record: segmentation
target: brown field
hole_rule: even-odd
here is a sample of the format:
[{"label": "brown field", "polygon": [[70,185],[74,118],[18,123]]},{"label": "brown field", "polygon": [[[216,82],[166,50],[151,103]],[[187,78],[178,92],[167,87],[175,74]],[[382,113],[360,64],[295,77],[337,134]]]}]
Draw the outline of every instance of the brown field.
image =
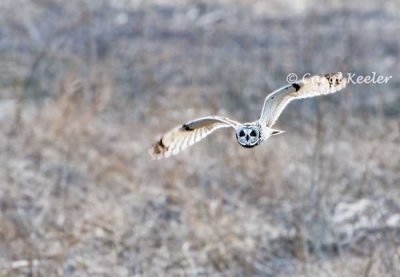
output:
[{"label": "brown field", "polygon": [[[328,1],[323,4],[314,0],[292,1],[131,0],[68,1],[54,0],[4,0],[0,8],[0,276],[372,276],[400,276],[400,55],[400,1]],[[276,125],[287,132],[256,148],[246,149],[239,146],[231,130],[221,130],[176,157],[152,162],[147,153],[148,146],[163,132],[190,119],[212,114],[225,115],[237,120],[252,121],[259,116],[262,101],[267,94],[285,84],[288,73],[323,73],[337,71],[364,76],[373,74],[392,76],[387,84],[350,84],[342,93],[291,103]]]}]

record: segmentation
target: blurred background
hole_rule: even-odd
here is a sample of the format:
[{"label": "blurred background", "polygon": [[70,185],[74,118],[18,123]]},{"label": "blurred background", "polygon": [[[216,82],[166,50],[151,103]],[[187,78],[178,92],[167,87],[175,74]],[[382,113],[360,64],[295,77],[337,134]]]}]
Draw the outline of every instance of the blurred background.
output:
[{"label": "blurred background", "polygon": [[[1,0],[0,8],[0,275],[5,276],[307,276],[400,276],[400,78],[400,1],[319,1],[205,0],[96,0]],[[264,98],[268,93],[284,85],[288,74],[337,72],[393,76],[387,84],[350,84],[342,93],[291,103],[279,120],[277,127],[288,132],[254,149],[239,147],[231,130],[221,130],[174,158],[152,162],[147,153],[148,146],[163,132],[190,119],[215,114],[242,121],[251,121],[258,118]]]}]

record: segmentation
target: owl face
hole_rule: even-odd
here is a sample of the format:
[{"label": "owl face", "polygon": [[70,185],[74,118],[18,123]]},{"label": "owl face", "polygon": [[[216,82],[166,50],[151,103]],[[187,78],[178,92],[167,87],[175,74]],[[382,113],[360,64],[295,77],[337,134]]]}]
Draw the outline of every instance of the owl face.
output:
[{"label": "owl face", "polygon": [[236,136],[238,141],[240,145],[247,148],[251,148],[259,144],[260,142],[260,132],[258,127],[253,125],[242,125],[237,128],[236,132]]}]

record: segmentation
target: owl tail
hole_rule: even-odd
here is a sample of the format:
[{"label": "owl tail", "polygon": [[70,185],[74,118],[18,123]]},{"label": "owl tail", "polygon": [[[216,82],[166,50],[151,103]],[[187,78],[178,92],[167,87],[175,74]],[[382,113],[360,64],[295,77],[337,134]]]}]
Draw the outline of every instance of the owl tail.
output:
[{"label": "owl tail", "polygon": [[286,131],[275,129],[271,129],[271,136],[275,135],[279,135],[284,133]]}]

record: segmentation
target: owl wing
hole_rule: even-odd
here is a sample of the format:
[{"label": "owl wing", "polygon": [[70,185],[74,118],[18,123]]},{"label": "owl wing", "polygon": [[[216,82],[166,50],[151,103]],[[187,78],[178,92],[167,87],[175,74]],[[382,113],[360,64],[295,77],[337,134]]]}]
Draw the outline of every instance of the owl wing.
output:
[{"label": "owl wing", "polygon": [[175,155],[183,150],[199,141],[217,129],[222,128],[231,127],[235,129],[240,123],[224,117],[214,116],[209,116],[197,119],[196,119],[174,128],[163,135],[157,142],[153,144],[149,151],[150,156],[154,159],[166,158],[170,156]]},{"label": "owl wing", "polygon": [[311,76],[300,81],[283,87],[273,92],[266,97],[260,118],[261,124],[266,124],[266,126],[271,127],[277,120],[284,109],[288,104],[292,100],[312,97],[322,95],[331,94],[341,90],[346,87],[346,81],[341,72]]}]

